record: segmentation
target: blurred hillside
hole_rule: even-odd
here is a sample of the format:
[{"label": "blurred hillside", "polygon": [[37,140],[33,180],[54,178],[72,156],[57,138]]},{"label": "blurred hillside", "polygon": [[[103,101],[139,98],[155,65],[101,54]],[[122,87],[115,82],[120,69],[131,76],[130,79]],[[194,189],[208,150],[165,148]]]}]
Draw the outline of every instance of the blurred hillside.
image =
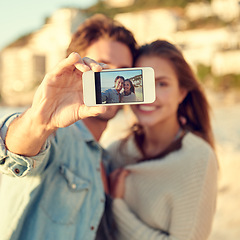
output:
[{"label": "blurred hillside", "polygon": [[[21,37],[12,43],[0,52],[0,94],[2,102],[8,105],[28,105],[31,101],[33,94],[46,72],[53,68],[58,61],[65,57],[65,52],[71,38],[71,35],[84,20],[95,13],[103,13],[114,18],[123,24],[133,32],[139,44],[144,44],[160,38],[169,40],[179,46],[183,52],[186,58],[192,66],[205,86],[214,90],[225,91],[240,88],[240,68],[238,67],[240,60],[240,7],[238,0],[187,1],[183,0],[153,0],[149,1],[141,0],[99,0],[97,4],[85,10],[73,8],[63,8],[58,10],[48,17],[41,29]],[[235,95],[238,101],[238,94]]]}]

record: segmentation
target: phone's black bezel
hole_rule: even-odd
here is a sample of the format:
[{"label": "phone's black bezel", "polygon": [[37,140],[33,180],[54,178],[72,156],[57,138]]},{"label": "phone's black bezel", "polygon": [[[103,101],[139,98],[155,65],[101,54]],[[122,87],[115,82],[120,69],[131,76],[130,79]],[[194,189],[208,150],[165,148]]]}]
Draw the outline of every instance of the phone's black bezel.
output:
[{"label": "phone's black bezel", "polygon": [[101,72],[96,72],[94,73],[95,79],[95,92],[96,100],[96,104],[102,104],[101,89],[100,73]]}]

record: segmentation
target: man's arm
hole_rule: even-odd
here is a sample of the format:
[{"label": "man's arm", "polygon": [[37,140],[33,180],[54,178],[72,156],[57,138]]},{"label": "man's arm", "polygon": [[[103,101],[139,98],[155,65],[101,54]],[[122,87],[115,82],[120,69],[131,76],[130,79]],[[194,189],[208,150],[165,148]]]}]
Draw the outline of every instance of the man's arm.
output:
[{"label": "man's arm", "polygon": [[5,142],[7,149],[14,153],[21,155],[28,156],[34,156],[38,154],[41,148],[48,137],[55,129],[47,129],[47,126],[42,125],[38,123],[37,114],[35,117],[33,112],[31,108],[27,110],[27,111],[17,118],[13,120],[8,129],[6,137]]},{"label": "man's arm", "polygon": [[104,102],[108,100],[109,96],[109,89],[106,90],[101,92],[102,103],[103,102]]},{"label": "man's arm", "polygon": [[60,62],[53,70],[53,71],[47,74],[35,94],[32,105],[27,111],[11,123],[8,129],[5,141],[6,148],[16,154],[27,156],[33,156],[38,154],[47,138],[52,133],[58,128],[66,127],[81,119],[88,117],[97,115],[105,111],[104,107],[86,107],[83,102],[82,81],[82,73],[91,69],[94,71],[101,71],[102,67],[94,61],[88,58],[82,58],[76,53],[71,53],[69,57]]}]

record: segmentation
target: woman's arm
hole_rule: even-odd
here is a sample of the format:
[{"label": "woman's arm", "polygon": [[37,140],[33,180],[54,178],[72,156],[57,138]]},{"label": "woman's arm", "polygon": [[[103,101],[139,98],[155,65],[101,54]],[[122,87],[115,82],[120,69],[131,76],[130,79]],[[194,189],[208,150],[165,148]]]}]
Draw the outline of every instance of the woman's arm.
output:
[{"label": "woman's arm", "polygon": [[[212,155],[204,162],[208,164],[204,164],[202,161],[203,167],[200,169],[196,169],[197,174],[193,174],[190,179],[189,186],[187,183],[183,190],[181,200],[176,199],[176,203],[173,203],[173,208],[171,212],[170,223],[169,228],[167,232],[160,230],[162,229],[153,228],[141,220],[138,216],[133,213],[124,200],[121,194],[113,200],[113,211],[118,230],[118,239],[146,240],[150,239],[155,240],[206,240],[210,233],[216,206],[217,184],[217,170],[218,172],[217,162],[215,156]],[[157,205],[155,214],[154,212],[155,218],[157,215],[161,223],[161,209]],[[119,183],[112,187],[116,192],[118,188],[122,189],[124,177]],[[158,198],[162,198],[159,194]],[[138,204],[137,199],[135,204]],[[158,184],[157,182],[152,184]]]}]

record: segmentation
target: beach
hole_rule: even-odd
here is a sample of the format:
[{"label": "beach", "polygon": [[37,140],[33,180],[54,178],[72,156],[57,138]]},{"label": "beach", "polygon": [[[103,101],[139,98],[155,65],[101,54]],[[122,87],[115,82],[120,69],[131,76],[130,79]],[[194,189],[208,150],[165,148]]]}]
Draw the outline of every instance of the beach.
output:
[{"label": "beach", "polygon": [[213,103],[213,120],[212,118],[214,132],[216,140],[216,146],[219,162],[219,188],[216,214],[214,220],[212,232],[209,240],[240,240],[240,212],[238,209],[240,198],[240,184],[239,180],[240,164],[240,102],[228,101],[227,102],[217,103],[218,102]]}]

